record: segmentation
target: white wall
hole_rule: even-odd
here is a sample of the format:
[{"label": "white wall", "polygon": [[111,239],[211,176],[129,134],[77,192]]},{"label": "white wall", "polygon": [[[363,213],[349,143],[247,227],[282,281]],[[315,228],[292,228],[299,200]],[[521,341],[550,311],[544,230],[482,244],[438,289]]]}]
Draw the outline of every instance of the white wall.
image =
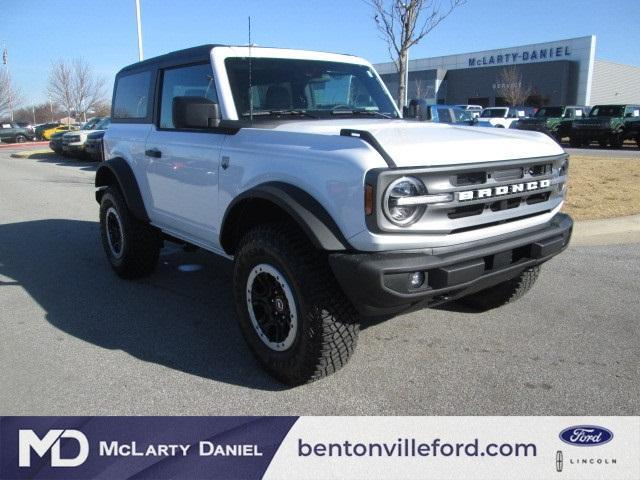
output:
[{"label": "white wall", "polygon": [[591,105],[611,103],[633,103],[640,104],[640,67],[622,64],[601,60],[595,60],[591,93]]}]

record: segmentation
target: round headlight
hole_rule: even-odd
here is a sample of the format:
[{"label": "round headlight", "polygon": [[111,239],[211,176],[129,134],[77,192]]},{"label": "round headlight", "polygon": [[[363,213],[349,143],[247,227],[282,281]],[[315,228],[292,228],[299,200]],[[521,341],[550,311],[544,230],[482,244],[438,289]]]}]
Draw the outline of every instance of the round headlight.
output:
[{"label": "round headlight", "polygon": [[426,207],[425,205],[413,205],[409,202],[405,203],[402,199],[424,195],[426,191],[424,184],[416,178],[412,177],[401,177],[390,184],[385,192],[383,203],[383,208],[385,215],[389,221],[399,226],[409,226],[421,217]]}]

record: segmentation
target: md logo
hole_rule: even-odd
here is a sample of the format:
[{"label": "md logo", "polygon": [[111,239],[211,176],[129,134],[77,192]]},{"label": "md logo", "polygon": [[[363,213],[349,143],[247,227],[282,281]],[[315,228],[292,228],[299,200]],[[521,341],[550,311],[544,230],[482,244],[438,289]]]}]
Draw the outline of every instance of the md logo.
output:
[{"label": "md logo", "polygon": [[[89,445],[87,437],[81,432],[77,430],[67,430],[56,429],[48,431],[46,435],[41,439],[37,436],[33,430],[19,430],[19,467],[31,467],[31,449],[41,458],[49,451],[51,451],[51,467],[76,467],[82,464],[87,460],[89,453]],[[60,442],[62,438],[74,439],[79,444],[79,451],[75,458],[61,458],[61,449]]]}]

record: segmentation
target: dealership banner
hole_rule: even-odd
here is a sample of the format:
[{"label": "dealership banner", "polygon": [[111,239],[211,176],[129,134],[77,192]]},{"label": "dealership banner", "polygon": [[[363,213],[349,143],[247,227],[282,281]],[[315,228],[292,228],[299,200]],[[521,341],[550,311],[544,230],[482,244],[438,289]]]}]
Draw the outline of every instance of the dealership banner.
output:
[{"label": "dealership banner", "polygon": [[0,417],[0,479],[178,478],[201,479],[278,479],[283,478],[306,479],[543,479],[640,479],[640,417],[344,417]]}]

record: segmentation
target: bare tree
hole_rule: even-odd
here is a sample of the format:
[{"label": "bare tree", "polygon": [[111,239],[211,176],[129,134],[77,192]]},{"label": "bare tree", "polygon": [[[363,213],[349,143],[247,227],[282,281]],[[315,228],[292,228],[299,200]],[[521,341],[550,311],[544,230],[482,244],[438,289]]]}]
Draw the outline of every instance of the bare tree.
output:
[{"label": "bare tree", "polygon": [[50,105],[47,101],[46,103],[42,103],[24,107],[14,111],[14,117],[16,122],[26,122],[33,123],[35,117],[35,123],[45,123],[50,121],[54,118],[60,118],[64,112],[59,109],[57,105]]},{"label": "bare tree", "polygon": [[53,64],[49,75],[47,91],[50,97],[54,102],[62,107],[66,111],[68,120],[70,117],[74,102],[73,85],[73,76],[72,69],[69,63],[62,60],[59,60]]},{"label": "bare tree", "polygon": [[106,103],[105,78],[95,76],[89,64],[80,58],[71,62],[60,60],[53,64],[49,77],[49,82],[47,90],[52,99],[66,110],[68,118],[73,112],[85,121],[88,112]]},{"label": "bare tree", "polygon": [[20,90],[12,84],[10,74],[6,68],[0,68],[0,118],[9,117],[14,110],[22,104],[23,100]]},{"label": "bare tree", "polygon": [[424,98],[428,96],[429,89],[424,80],[416,77],[413,81],[413,87],[415,98],[419,99]]},{"label": "bare tree", "polygon": [[459,6],[465,4],[467,0],[449,0],[444,7],[439,0],[365,0],[374,8],[374,19],[383,39],[386,41],[390,55],[395,64],[399,76],[397,104],[399,108],[403,107],[405,102],[406,82],[406,74],[408,66],[408,54],[411,47],[417,44],[455,10]]},{"label": "bare tree", "polygon": [[95,76],[90,66],[84,60],[78,59],[73,62],[73,81],[72,85],[74,94],[74,108],[77,115],[81,115],[84,122],[86,122],[87,112],[94,109],[100,104],[106,103],[106,92],[105,87],[106,83],[104,78]]},{"label": "bare tree", "polygon": [[503,97],[508,104],[512,106],[518,106],[523,105],[526,100],[529,96],[531,92],[531,87],[524,84],[521,74],[514,65],[503,69],[498,76],[495,88],[497,95]]}]

